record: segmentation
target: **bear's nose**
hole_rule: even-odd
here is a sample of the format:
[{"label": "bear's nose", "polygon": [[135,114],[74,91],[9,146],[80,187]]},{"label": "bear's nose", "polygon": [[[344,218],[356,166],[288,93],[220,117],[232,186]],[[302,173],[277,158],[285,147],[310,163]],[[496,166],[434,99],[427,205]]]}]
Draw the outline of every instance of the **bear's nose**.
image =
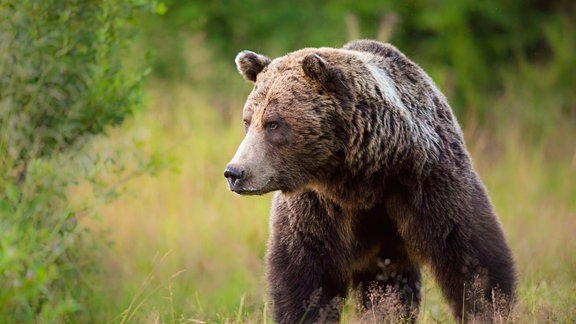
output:
[{"label": "bear's nose", "polygon": [[243,175],[244,175],[244,171],[239,169],[239,168],[232,165],[228,165],[225,170],[224,173],[225,178],[227,178],[229,183],[231,187],[235,187],[234,186],[238,180],[242,179]]}]

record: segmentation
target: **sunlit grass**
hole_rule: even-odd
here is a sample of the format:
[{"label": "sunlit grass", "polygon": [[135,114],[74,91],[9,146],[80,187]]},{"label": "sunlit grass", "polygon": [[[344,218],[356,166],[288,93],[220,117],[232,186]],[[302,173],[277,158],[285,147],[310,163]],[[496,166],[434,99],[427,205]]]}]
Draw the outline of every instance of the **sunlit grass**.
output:
[{"label": "sunlit grass", "polygon": [[[229,322],[258,323],[267,321],[266,290],[263,259],[268,231],[268,217],[271,197],[240,197],[228,191],[222,172],[242,138],[241,126],[231,127],[223,122],[209,101],[184,85],[171,87],[156,84],[149,86],[149,108],[112,136],[110,143],[136,138],[150,151],[161,151],[172,158],[176,171],[165,171],[154,177],[142,176],[129,182],[125,194],[113,203],[102,208],[103,226],[110,228],[110,238],[114,243],[102,256],[103,270],[98,294],[97,317],[104,321],[141,323],[146,322],[187,322],[196,323]],[[546,160],[545,147],[528,147],[512,124],[498,143],[493,143],[494,137],[469,123],[471,130],[465,129],[469,146],[477,167],[489,191],[513,250],[519,275],[519,304],[514,315],[517,322],[572,322],[576,317],[576,243],[573,238],[576,231],[576,190],[572,182],[576,177],[576,165],[569,159]],[[421,322],[428,323],[452,321],[450,314],[430,276],[426,273],[425,294],[420,315]],[[350,311],[343,316],[346,321],[354,320],[354,315]],[[242,103],[239,99],[236,114],[239,120]]]},{"label": "sunlit grass", "polygon": [[552,161],[546,159],[543,148],[535,147],[529,148],[524,146],[520,135],[510,131],[510,136],[499,156],[494,159],[483,160],[482,152],[474,151],[477,163],[511,245],[516,263],[519,279],[518,305],[515,315],[519,317],[518,322],[530,321],[536,323],[547,321],[564,323],[573,322],[576,317],[576,294],[576,242],[573,238],[576,227],[576,210],[573,205],[576,200],[576,188],[573,184],[573,180],[576,176],[576,169],[569,159]]}]

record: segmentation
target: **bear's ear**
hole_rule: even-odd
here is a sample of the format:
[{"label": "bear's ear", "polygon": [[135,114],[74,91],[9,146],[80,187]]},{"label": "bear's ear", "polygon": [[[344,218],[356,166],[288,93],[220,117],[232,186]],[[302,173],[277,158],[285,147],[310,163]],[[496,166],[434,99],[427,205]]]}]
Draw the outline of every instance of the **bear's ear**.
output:
[{"label": "bear's ear", "polygon": [[247,50],[241,52],[236,56],[235,61],[238,70],[243,77],[248,81],[255,82],[257,76],[266,66],[270,64],[271,60],[267,57]]},{"label": "bear's ear", "polygon": [[302,64],[302,68],[305,75],[325,88],[332,91],[342,91],[342,87],[346,87],[342,79],[342,73],[318,54],[311,54],[304,57]]},{"label": "bear's ear", "polygon": [[331,74],[328,68],[328,63],[321,57],[317,54],[312,54],[305,56],[302,62],[302,68],[306,76],[322,84],[326,84],[329,80],[331,76],[329,75]]}]

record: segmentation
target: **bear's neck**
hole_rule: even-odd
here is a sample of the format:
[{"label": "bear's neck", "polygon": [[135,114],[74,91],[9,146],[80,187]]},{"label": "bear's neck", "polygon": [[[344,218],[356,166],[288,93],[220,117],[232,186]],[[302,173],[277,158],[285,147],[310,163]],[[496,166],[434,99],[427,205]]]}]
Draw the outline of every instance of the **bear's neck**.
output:
[{"label": "bear's neck", "polygon": [[387,183],[397,183],[396,177],[391,177],[382,172],[368,174],[354,174],[341,170],[319,183],[315,183],[310,188],[326,199],[345,209],[354,210],[360,210],[369,209],[385,200],[385,190],[389,187]]}]

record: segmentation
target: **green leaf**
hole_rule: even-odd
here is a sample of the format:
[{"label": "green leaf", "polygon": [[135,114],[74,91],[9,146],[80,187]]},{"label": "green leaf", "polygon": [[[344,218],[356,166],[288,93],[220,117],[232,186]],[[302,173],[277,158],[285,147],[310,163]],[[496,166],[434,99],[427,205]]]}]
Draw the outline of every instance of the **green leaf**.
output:
[{"label": "green leaf", "polygon": [[156,11],[159,15],[164,15],[167,11],[167,7],[165,3],[163,2],[159,2],[157,6]]},{"label": "green leaf", "polygon": [[20,197],[20,190],[16,186],[12,184],[8,184],[5,189],[5,193],[7,198],[10,202],[16,203],[19,201]]}]

